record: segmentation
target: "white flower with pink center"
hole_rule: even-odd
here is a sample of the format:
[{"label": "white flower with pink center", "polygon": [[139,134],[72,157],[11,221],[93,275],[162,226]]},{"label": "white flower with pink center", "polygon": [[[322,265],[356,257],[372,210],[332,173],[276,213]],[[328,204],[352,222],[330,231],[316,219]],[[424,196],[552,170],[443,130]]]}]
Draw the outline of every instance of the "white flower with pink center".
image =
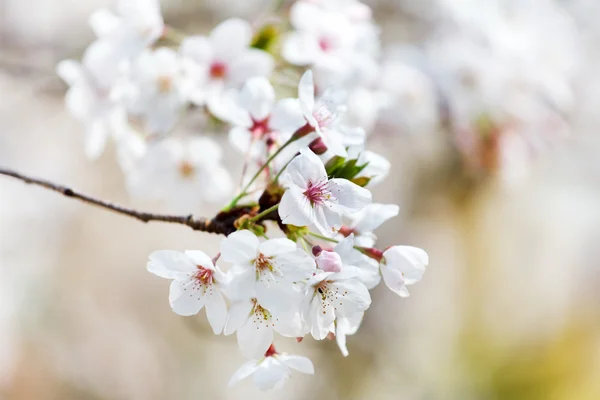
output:
[{"label": "white flower with pink center", "polygon": [[184,39],[180,50],[186,61],[186,65],[190,81],[190,98],[196,105],[203,105],[207,104],[209,108],[218,107],[212,103],[221,101],[221,96],[226,88],[240,88],[248,79],[258,76],[269,76],[273,70],[274,62],[272,56],[261,50],[250,48],[253,33],[250,24],[246,21],[239,19],[229,19],[216,26],[208,37],[202,36],[194,36]]},{"label": "white flower with pink center", "polygon": [[308,149],[302,149],[299,156],[293,159],[282,175],[280,182],[286,189],[279,207],[279,214],[283,223],[298,226],[314,226],[321,234],[331,237],[338,231],[342,224],[342,215],[358,212],[371,202],[371,192],[345,179],[328,179],[327,173],[321,159]]},{"label": "white flower with pink center", "polygon": [[230,387],[249,376],[253,376],[253,381],[257,388],[264,391],[268,390],[281,388],[290,377],[292,370],[296,370],[305,374],[314,375],[314,367],[312,363],[308,358],[284,353],[278,353],[272,344],[265,353],[263,357],[251,360],[244,364],[234,373],[229,382]]},{"label": "white flower with pink center", "polygon": [[344,217],[344,226],[339,232],[346,237],[354,233],[355,245],[363,247],[374,247],[377,238],[373,231],[380,227],[383,223],[399,214],[399,206],[392,204],[386,204],[372,203],[359,212]]},{"label": "white flower with pink center", "polygon": [[345,268],[339,273],[319,271],[307,282],[303,307],[303,318],[315,340],[322,340],[335,331],[335,322],[338,317],[348,317],[368,309],[371,303],[371,299],[368,289],[357,277],[356,268]]},{"label": "white flower with pink center", "polygon": [[308,70],[302,77],[299,83],[298,92],[301,109],[307,122],[318,132],[326,146],[333,154],[344,157],[348,157],[347,147],[363,147],[365,138],[365,132],[361,129],[349,129],[341,125],[340,115],[346,111],[345,100],[345,94],[339,91],[327,90],[319,99],[315,99],[315,89],[312,71]]},{"label": "white flower with pink center", "polygon": [[251,232],[247,230],[241,230],[231,234],[221,242],[221,258],[225,261],[233,264],[229,289],[233,296],[240,300],[258,299],[258,303],[266,309],[279,315],[290,311],[295,300],[295,283],[308,279],[316,269],[314,260],[304,251],[298,248],[295,242],[288,239],[273,239],[262,242]]},{"label": "white flower with pink center", "polygon": [[384,251],[380,263],[381,274],[385,283],[388,288],[401,297],[408,297],[410,294],[406,286],[412,285],[420,281],[422,278],[429,260],[426,252],[419,248],[408,246],[393,246]]},{"label": "white flower with pink center", "polygon": [[226,303],[221,291],[222,287],[226,283],[226,277],[214,263],[208,255],[201,251],[187,251],[183,253],[175,251],[164,250],[151,253],[147,268],[149,272],[161,277],[173,280],[170,287],[169,302],[174,312],[183,316],[190,316],[196,314],[205,306],[208,320],[215,334],[221,334],[227,318],[227,310]]},{"label": "white flower with pink center", "polygon": [[296,130],[306,124],[297,99],[289,98],[276,101],[275,90],[266,77],[256,77],[249,79],[238,93],[234,93],[230,102],[220,102],[221,107],[212,110],[217,117],[234,125],[229,132],[229,143],[243,154],[248,154],[250,159],[263,162],[268,158],[268,154],[286,142]]}]

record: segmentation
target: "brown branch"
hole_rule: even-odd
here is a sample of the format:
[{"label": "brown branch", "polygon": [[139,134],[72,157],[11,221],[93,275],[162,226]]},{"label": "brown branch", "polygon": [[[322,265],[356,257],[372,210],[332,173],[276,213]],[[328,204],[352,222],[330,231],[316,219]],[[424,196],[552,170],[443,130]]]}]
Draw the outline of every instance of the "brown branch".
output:
[{"label": "brown branch", "polygon": [[[77,199],[85,203],[109,210],[118,214],[125,215],[146,223],[154,221],[184,225],[196,231],[228,235],[237,229],[234,226],[235,217],[233,219],[231,213],[220,213],[214,219],[197,218],[190,214],[186,216],[157,214],[139,211],[94,198],[90,196],[80,193],[72,189],[43,179],[33,178],[22,174],[12,170],[0,167],[0,175],[8,176],[22,181],[26,183],[42,187],[59,193],[67,197]],[[242,212],[246,210],[238,210]]]}]

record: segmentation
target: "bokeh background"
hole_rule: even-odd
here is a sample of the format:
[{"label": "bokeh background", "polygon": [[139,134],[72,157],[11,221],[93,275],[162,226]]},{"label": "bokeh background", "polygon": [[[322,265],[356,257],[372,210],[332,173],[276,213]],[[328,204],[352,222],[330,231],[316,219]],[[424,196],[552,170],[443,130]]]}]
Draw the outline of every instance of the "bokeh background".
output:
[{"label": "bokeh background", "polygon": [[[412,289],[412,297],[403,301],[381,286],[373,292],[374,302],[358,334],[349,339],[350,357],[343,359],[334,342],[280,340],[279,348],[311,357],[317,370],[314,378],[295,374],[282,391],[263,394],[248,381],[228,390],[227,379],[243,361],[233,337],[213,336],[203,317],[183,318],[172,313],[167,302],[168,283],[145,272],[147,256],[156,249],[199,249],[216,253],[219,238],[177,226],[143,224],[7,179],[0,179],[0,399],[122,400],[187,399],[528,399],[600,399],[600,179],[600,4],[596,0],[495,2],[509,5],[516,19],[525,14],[531,16],[526,22],[540,27],[537,36],[506,39],[553,51],[554,59],[573,62],[568,81],[574,97],[567,121],[569,133],[527,163],[526,171],[513,180],[489,170],[474,176],[457,165],[458,153],[443,130],[414,133],[388,131],[370,136],[370,147],[390,158],[394,169],[385,184],[374,188],[375,200],[401,204],[401,215],[378,231],[382,245],[407,244],[422,247],[430,254],[430,265],[423,281]],[[161,211],[162,205],[129,199],[113,148],[96,163],[84,158],[82,126],[63,109],[64,84],[55,76],[54,67],[60,59],[78,57],[93,37],[86,20],[93,10],[113,3],[109,0],[0,0],[0,164],[70,185],[97,196],[143,209]],[[417,44],[443,33],[439,28],[449,1],[439,0],[371,0],[385,43]],[[163,1],[166,22],[190,32],[206,32],[227,15],[255,18],[269,6],[269,1],[231,0]],[[483,1],[453,1],[466,19],[484,21],[490,11]],[[453,42],[447,42],[438,62],[452,62]],[[228,165],[238,172],[237,156],[229,152]],[[495,68],[479,71],[494,82]],[[216,211],[217,206],[200,209],[206,216]],[[542,58],[533,69],[547,70]]]}]

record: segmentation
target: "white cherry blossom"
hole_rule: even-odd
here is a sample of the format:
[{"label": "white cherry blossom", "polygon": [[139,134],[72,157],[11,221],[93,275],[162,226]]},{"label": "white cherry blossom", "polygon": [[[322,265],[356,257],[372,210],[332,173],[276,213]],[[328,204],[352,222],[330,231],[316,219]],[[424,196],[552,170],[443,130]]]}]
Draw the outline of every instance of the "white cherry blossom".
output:
[{"label": "white cherry blossom", "polygon": [[320,135],[328,149],[335,155],[346,157],[347,153],[346,148],[350,146],[362,146],[364,142],[365,132],[359,129],[348,129],[340,125],[340,115],[344,113],[346,109],[345,103],[346,99],[346,95],[342,92],[333,90],[326,91],[319,99],[315,99],[315,89],[312,71],[308,70],[302,77],[299,83],[298,92],[301,109],[307,121]]},{"label": "white cherry blossom", "polygon": [[117,4],[117,11],[116,15],[108,9],[97,10],[90,18],[90,24],[98,38],[109,43],[114,48],[116,53],[123,59],[133,59],[145,49],[153,44],[160,38],[164,31],[164,22],[161,13],[159,0],[119,0]]},{"label": "white cherry blossom", "polygon": [[294,283],[308,279],[315,270],[315,262],[306,252],[298,248],[295,242],[288,239],[273,239],[262,242],[251,232],[247,230],[241,230],[231,234],[221,242],[221,257],[225,261],[233,264],[230,288],[242,301],[256,297],[260,305],[274,312],[288,312],[293,300],[294,290]]},{"label": "white cherry blossom", "polygon": [[180,51],[186,61],[186,65],[192,88],[190,95],[193,102],[198,105],[208,104],[209,108],[218,107],[212,103],[222,101],[221,96],[226,88],[239,88],[250,78],[258,76],[269,76],[274,66],[273,57],[261,50],[251,48],[252,28],[248,22],[240,19],[229,19],[216,26],[208,37],[202,36],[192,36],[184,39]]},{"label": "white cherry blossom", "polygon": [[223,109],[213,110],[217,116],[226,121],[230,122],[233,126],[229,132],[229,141],[232,146],[244,154],[248,153],[251,159],[258,161],[265,161],[271,151],[289,140],[293,133],[306,123],[297,99],[288,98],[277,101],[274,88],[266,77],[255,77],[249,79],[230,104]]},{"label": "white cherry blossom", "polygon": [[380,268],[383,280],[390,290],[402,297],[409,297],[409,292],[406,286],[413,285],[421,280],[429,261],[427,253],[421,249],[415,247],[405,246],[393,246],[383,252],[383,257],[380,263]]},{"label": "white cherry blossom", "polygon": [[208,320],[214,333],[221,334],[227,318],[227,310],[226,303],[221,291],[222,285],[226,284],[226,277],[214,263],[208,255],[201,251],[187,251],[183,253],[175,251],[164,250],[151,253],[148,265],[148,271],[162,278],[173,279],[170,288],[169,301],[174,312],[183,316],[190,316],[196,314],[205,306]]},{"label": "white cherry blossom", "polygon": [[234,373],[229,382],[230,387],[249,376],[253,376],[253,381],[257,388],[264,391],[268,390],[281,388],[290,377],[292,370],[296,370],[305,374],[314,375],[314,367],[312,363],[308,358],[284,353],[278,353],[272,345],[262,358],[251,360],[244,364]]},{"label": "white cherry blossom", "polygon": [[338,316],[350,316],[358,312],[363,312],[370,306],[371,300],[368,289],[357,277],[357,272],[355,268],[349,268],[337,273],[320,271],[310,278],[306,285],[303,309],[304,320],[309,328],[312,335],[316,340],[322,340],[327,337],[329,333],[335,332],[334,322]]},{"label": "white cherry blossom", "polygon": [[138,57],[132,69],[129,93],[129,111],[135,117],[140,118],[146,133],[151,134],[166,134],[171,130],[179,118],[182,110],[186,103],[182,86],[183,80],[181,61],[177,52],[167,48],[161,48],[155,51],[146,50]]},{"label": "white cherry blossom", "polygon": [[232,192],[233,184],[228,172],[221,164],[222,151],[219,145],[211,139],[205,137],[182,139],[171,138],[149,144],[147,150],[139,160],[130,161],[130,169],[127,176],[127,182],[130,192],[137,197],[160,200],[167,202],[171,209],[182,212],[190,212],[198,209],[203,201],[216,202],[222,201]]},{"label": "white cherry blossom", "polygon": [[313,225],[324,235],[333,236],[342,225],[342,215],[359,211],[371,202],[371,192],[345,179],[334,178],[330,180],[322,162],[313,152],[307,149],[302,149],[300,153],[289,165],[283,173],[280,181],[286,189],[279,207],[279,214],[284,224],[289,224],[297,226],[309,226]]},{"label": "white cherry blossom", "polygon": [[66,107],[71,114],[85,125],[85,154],[92,159],[98,158],[104,151],[108,138],[117,131],[123,128],[126,123],[126,115],[124,105],[115,97],[113,89],[118,73],[114,61],[112,50],[108,44],[103,42],[95,42],[86,49],[81,63],[73,60],[64,60],[57,65],[57,73],[70,87],[65,97]]},{"label": "white cherry blossom", "polygon": [[349,355],[346,338],[349,335],[354,335],[358,330],[362,322],[364,316],[364,312],[359,312],[349,316],[337,316],[335,323],[335,334],[336,342],[343,356],[346,357]]}]

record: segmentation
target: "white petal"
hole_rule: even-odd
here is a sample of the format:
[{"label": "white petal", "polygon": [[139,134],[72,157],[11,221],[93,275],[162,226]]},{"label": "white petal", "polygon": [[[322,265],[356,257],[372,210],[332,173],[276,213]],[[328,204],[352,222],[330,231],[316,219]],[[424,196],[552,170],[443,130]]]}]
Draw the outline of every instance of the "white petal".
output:
[{"label": "white petal", "polygon": [[313,116],[313,112],[315,104],[315,90],[314,85],[313,74],[311,70],[308,70],[302,77],[299,83],[298,90],[298,95],[301,109],[304,115],[311,123],[312,126],[317,126],[316,121]]},{"label": "white petal", "polygon": [[371,232],[381,226],[386,221],[398,215],[399,213],[399,206],[392,204],[384,204],[374,203],[365,207],[359,214],[360,214],[352,228],[361,233]]},{"label": "white petal", "polygon": [[195,62],[199,64],[207,64],[211,62],[213,55],[213,51],[210,42],[207,37],[199,36],[191,36],[185,38],[182,42],[180,47],[180,51],[183,56],[191,59]]},{"label": "white petal", "polygon": [[253,77],[269,77],[273,71],[275,63],[273,58],[270,54],[260,50],[251,48],[246,50],[232,63],[230,75],[229,74],[230,85],[236,87],[240,86],[249,79]]},{"label": "white petal", "polygon": [[224,330],[224,335],[229,335],[236,331],[247,322],[250,316],[254,304],[250,301],[241,301],[232,304],[230,308],[226,324]]},{"label": "white petal", "polygon": [[371,303],[371,298],[368,289],[358,279],[348,279],[350,280],[339,281],[334,284],[340,293],[344,293],[342,305],[338,307],[338,313],[348,316],[368,309]]},{"label": "white petal", "polygon": [[254,121],[262,121],[267,118],[270,114],[275,102],[275,92],[273,87],[265,77],[254,77],[247,81],[240,93],[238,100],[241,106],[249,112]]},{"label": "white petal", "polygon": [[319,27],[319,23],[322,21],[324,13],[323,9],[316,5],[305,2],[297,2],[290,8],[290,21],[297,30],[313,32]]},{"label": "white petal", "polygon": [[300,108],[298,99],[286,98],[288,99],[282,99],[277,102],[273,108],[269,122],[270,127],[275,131],[285,133],[293,133],[301,127],[305,125],[306,121]]},{"label": "white petal", "polygon": [[333,330],[335,317],[334,311],[333,307],[329,306],[323,307],[319,298],[315,297],[312,302],[310,311],[311,315],[311,335],[317,340],[322,340]]},{"label": "white petal", "polygon": [[274,239],[268,240],[260,244],[259,248],[259,252],[268,257],[274,256],[278,256],[278,255],[296,251],[297,247],[296,243],[288,239],[283,238]]},{"label": "white petal", "polygon": [[121,19],[109,10],[105,9],[100,9],[91,15],[88,21],[94,33],[98,38],[102,38],[108,36],[118,28],[121,23]]},{"label": "white petal", "polygon": [[[420,281],[428,264],[428,256],[426,252],[419,248],[408,246],[393,246],[384,252],[383,256],[387,267],[399,271],[403,276],[404,283],[407,285],[411,285]],[[386,268],[382,268],[383,272]]]},{"label": "white petal", "polygon": [[105,149],[108,135],[107,127],[104,121],[98,120],[96,119],[87,124],[86,129],[85,146],[84,150],[85,154],[89,159],[94,160],[101,156]]},{"label": "white petal", "polygon": [[201,310],[204,305],[204,299],[201,292],[198,290],[195,282],[191,280],[185,282],[174,280],[170,286],[169,300],[171,307],[176,314],[183,316],[189,316],[197,314]]},{"label": "white petal", "polygon": [[228,60],[232,57],[240,53],[249,46],[252,38],[252,29],[249,23],[241,19],[233,18],[222,22],[214,28],[210,35],[211,45],[215,51],[216,57],[222,61]]},{"label": "white petal", "polygon": [[205,294],[205,300],[206,302],[205,307],[209,323],[215,335],[221,334],[227,319],[227,309],[225,301],[219,289],[213,284],[212,291]]},{"label": "white petal", "polygon": [[233,233],[221,241],[221,256],[224,261],[241,265],[250,263],[250,261],[256,258],[258,249],[260,244],[259,239],[251,232],[247,230],[242,230]]},{"label": "white petal", "polygon": [[242,327],[237,330],[237,339],[240,350],[243,355],[249,358],[254,358],[258,359],[264,356],[265,353],[273,342],[273,335],[272,322],[253,316]]},{"label": "white petal", "polygon": [[229,381],[228,386],[231,387],[240,381],[246,378],[254,373],[258,368],[258,364],[256,360],[250,360],[243,364],[232,376]]},{"label": "white petal", "polygon": [[183,253],[175,251],[165,250],[153,252],[150,256],[147,267],[148,271],[158,276],[169,279],[173,279],[179,277],[186,276],[193,272],[197,271],[196,265]]},{"label": "white petal", "polygon": [[278,211],[280,217],[283,223],[301,227],[310,225],[313,221],[314,213],[312,206],[304,194],[304,190],[296,186],[294,186],[285,191],[280,203]]},{"label": "white petal", "polygon": [[250,132],[247,128],[243,127],[233,127],[229,132],[229,142],[236,150],[242,154],[245,154],[249,151],[252,144],[252,136]]},{"label": "white petal", "polygon": [[208,255],[202,251],[190,250],[186,250],[185,255],[193,262],[198,266],[213,270],[215,269],[212,259]]},{"label": "white petal", "polygon": [[314,375],[314,368],[313,364],[310,359],[302,356],[291,355],[285,354],[280,355],[276,356],[280,361],[289,367],[305,374]]},{"label": "white petal", "polygon": [[283,275],[283,279],[293,282],[304,280],[309,278],[315,270],[316,268],[315,260],[302,249],[296,248],[293,252],[289,252],[284,254],[280,254],[275,257],[274,262]]},{"label": "white petal", "polygon": [[243,300],[248,300],[253,297],[255,297],[255,293],[254,288],[256,280],[256,272],[254,266],[249,263],[243,266],[238,265],[229,271],[230,277],[231,277],[229,283],[225,289],[227,295],[232,301]]},{"label": "white petal", "polygon": [[369,190],[359,186],[346,179],[335,178],[329,181],[329,187],[333,195],[337,200],[338,205],[342,207],[345,212],[355,212],[359,211],[366,206],[371,203],[372,195]]},{"label": "white petal", "polygon": [[263,361],[258,369],[253,375],[253,380],[257,388],[263,391],[275,389],[282,387],[289,377],[292,371],[285,365],[272,357],[269,357]]},{"label": "white petal", "polygon": [[286,36],[286,37],[282,47],[282,56],[285,60],[294,65],[304,66],[312,64],[316,61],[320,53],[319,46],[315,36],[301,32],[293,32]]},{"label": "white petal", "polygon": [[405,285],[405,282],[401,271],[397,268],[391,265],[381,264],[381,272],[384,282],[388,288],[398,295],[402,297],[408,297],[409,293]]},{"label": "white petal", "polygon": [[325,182],[327,179],[327,173],[322,161],[310,150],[305,148],[300,151],[301,154],[294,158],[282,175],[282,184],[287,186],[293,184],[305,190],[311,182],[314,184]]},{"label": "white petal", "polygon": [[84,73],[80,63],[72,60],[66,60],[59,62],[56,68],[56,71],[59,77],[64,80],[67,84],[72,85],[84,79]]}]

